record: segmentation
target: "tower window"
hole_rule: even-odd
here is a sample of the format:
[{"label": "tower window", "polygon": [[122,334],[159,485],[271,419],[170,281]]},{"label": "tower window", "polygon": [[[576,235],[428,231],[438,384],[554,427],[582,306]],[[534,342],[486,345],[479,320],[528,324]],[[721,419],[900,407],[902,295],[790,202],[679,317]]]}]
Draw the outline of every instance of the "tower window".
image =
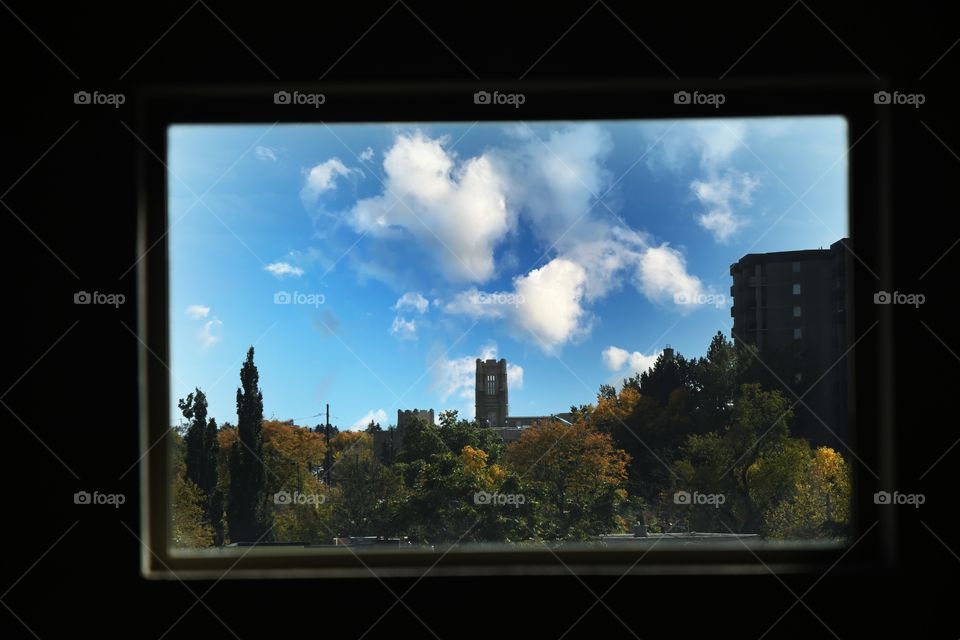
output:
[{"label": "tower window", "polygon": [[799,273],[800,271],[800,263],[799,261],[796,261],[792,262],[792,272],[795,273]]},{"label": "tower window", "polygon": [[794,306],[793,309],[793,317],[797,318],[801,317],[801,307],[799,306]]},{"label": "tower window", "polygon": [[792,291],[793,295],[800,295],[801,293],[801,285],[798,283],[794,283],[792,286]]},{"label": "tower window", "polygon": [[486,377],[486,391],[487,395],[496,395],[496,375],[492,374],[488,374]]}]

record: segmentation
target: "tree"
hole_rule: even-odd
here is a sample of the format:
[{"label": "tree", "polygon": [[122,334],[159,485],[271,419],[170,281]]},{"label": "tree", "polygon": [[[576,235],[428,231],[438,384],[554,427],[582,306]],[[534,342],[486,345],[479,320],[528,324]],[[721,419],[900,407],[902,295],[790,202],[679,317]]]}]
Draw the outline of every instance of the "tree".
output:
[{"label": "tree", "polygon": [[238,441],[233,445],[230,455],[230,488],[227,512],[230,538],[232,542],[260,540],[269,530],[269,515],[266,507],[265,470],[263,463],[263,397],[258,385],[259,375],[254,360],[254,348],[250,346],[240,372],[241,385],[238,389],[236,398],[238,419],[237,426]]},{"label": "tree", "polygon": [[682,448],[684,457],[674,463],[675,490],[695,494],[723,496],[721,503],[677,505],[676,513],[686,513],[692,527],[702,530],[731,530],[744,533],[761,533],[764,510],[783,493],[792,481],[806,442],[789,437],[789,424],[793,417],[792,407],[780,391],[764,391],[759,384],[744,384],[731,411],[728,424],[720,431],[690,435]]},{"label": "tree", "polygon": [[387,536],[399,534],[395,516],[403,484],[396,469],[383,465],[376,457],[373,450],[373,437],[370,433],[356,432],[356,437],[347,438],[344,431],[338,438],[351,443],[347,446],[336,446],[331,473],[334,490],[332,497],[332,529],[336,536],[365,536],[370,535]]},{"label": "tree", "polygon": [[849,520],[851,481],[848,467],[842,455],[830,447],[819,447],[806,458],[790,495],[765,514],[765,522],[768,535],[779,538],[804,538],[841,536],[845,534]]},{"label": "tree", "polygon": [[183,415],[189,422],[185,437],[185,477],[199,489],[204,498],[204,507],[208,521],[215,533],[215,542],[218,546],[223,544],[224,533],[223,520],[223,497],[218,488],[218,466],[219,448],[217,423],[214,418],[207,419],[207,399],[200,389],[196,387],[195,392],[178,401],[178,405]]},{"label": "tree", "polygon": [[556,420],[547,420],[524,431],[519,440],[507,448],[506,459],[507,469],[517,474],[528,500],[533,503],[536,514],[533,535],[540,539],[583,540],[602,533],[626,530],[627,522],[622,518],[621,509],[627,499],[626,489],[628,454],[614,446],[612,438],[583,421],[568,425]]}]

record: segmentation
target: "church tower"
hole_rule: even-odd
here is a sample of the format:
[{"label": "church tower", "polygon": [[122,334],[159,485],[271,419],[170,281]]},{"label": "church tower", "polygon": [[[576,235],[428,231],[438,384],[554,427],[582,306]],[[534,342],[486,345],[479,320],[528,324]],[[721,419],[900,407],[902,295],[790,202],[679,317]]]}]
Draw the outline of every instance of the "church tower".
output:
[{"label": "church tower", "polygon": [[505,427],[508,410],[507,364],[506,359],[495,360],[491,359],[486,360],[476,359],[475,409],[475,415],[478,423],[493,427]]}]

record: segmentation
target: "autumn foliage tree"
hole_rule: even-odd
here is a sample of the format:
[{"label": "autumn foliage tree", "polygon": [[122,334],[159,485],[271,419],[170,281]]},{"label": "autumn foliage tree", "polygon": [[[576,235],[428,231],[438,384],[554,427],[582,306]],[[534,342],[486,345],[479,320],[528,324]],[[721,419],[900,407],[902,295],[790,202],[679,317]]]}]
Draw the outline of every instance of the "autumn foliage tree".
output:
[{"label": "autumn foliage tree", "polygon": [[516,473],[536,511],[534,533],[537,538],[565,540],[583,538],[625,529],[628,524],[621,515],[621,509],[627,498],[626,489],[628,454],[615,446],[610,435],[599,431],[582,420],[570,425],[554,420],[546,420],[525,431],[519,441],[508,446],[506,457],[506,467]]}]

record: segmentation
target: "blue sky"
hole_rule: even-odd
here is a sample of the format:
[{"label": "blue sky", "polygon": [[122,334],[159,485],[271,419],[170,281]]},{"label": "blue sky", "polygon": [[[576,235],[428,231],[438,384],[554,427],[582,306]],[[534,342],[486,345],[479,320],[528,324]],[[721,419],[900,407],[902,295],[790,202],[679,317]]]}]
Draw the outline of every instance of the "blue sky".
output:
[{"label": "blue sky", "polygon": [[826,247],[847,234],[847,127],[842,117],[707,120],[326,125],[176,125],[169,129],[172,420],[177,421],[176,400],[198,386],[207,394],[212,417],[235,423],[239,369],[248,347],[254,344],[267,417],[313,425],[328,401],[335,425],[361,428],[372,416],[386,426],[395,422],[397,408],[455,409],[472,418],[474,358],[503,357],[509,361],[510,415],[542,415],[594,400],[598,388],[646,368],[667,343],[688,356],[702,356],[716,330],[730,335],[729,265],[747,253]]}]

